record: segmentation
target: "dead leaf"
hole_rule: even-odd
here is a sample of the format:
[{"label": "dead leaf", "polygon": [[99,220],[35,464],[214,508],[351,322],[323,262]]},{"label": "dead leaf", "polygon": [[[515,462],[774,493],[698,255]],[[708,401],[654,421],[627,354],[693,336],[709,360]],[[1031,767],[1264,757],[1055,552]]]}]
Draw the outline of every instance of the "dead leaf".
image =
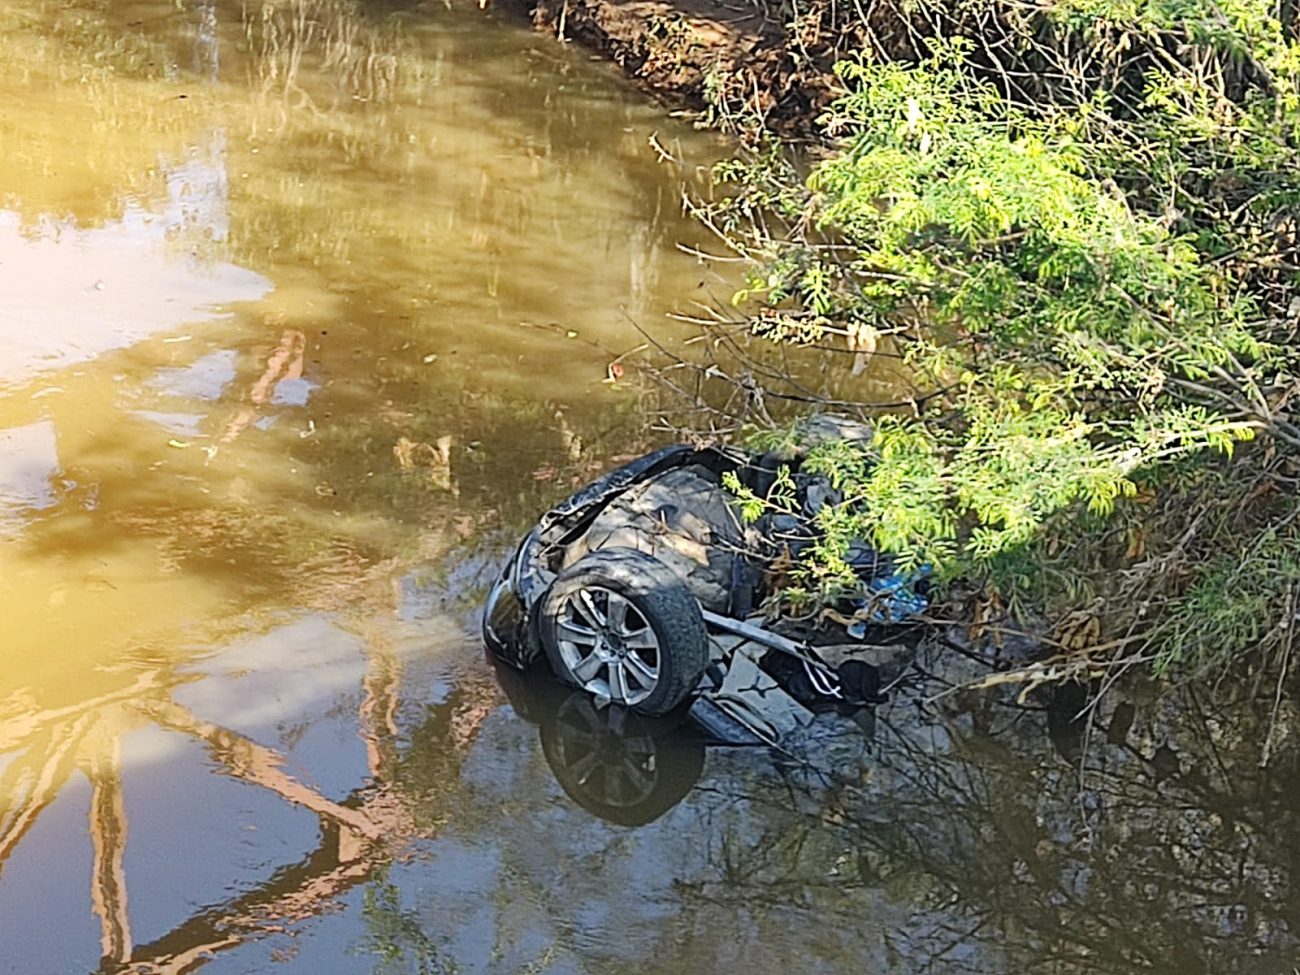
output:
[{"label": "dead leaf", "polygon": [[1059,619],[1053,627],[1051,638],[1064,649],[1073,651],[1084,650],[1097,645],[1100,638],[1101,621],[1100,614],[1104,601],[1098,598],[1088,607],[1071,611]]},{"label": "dead leaf", "polygon": [[1145,554],[1145,532],[1139,527],[1135,526],[1129,530],[1129,543],[1124,557],[1129,560],[1134,560],[1139,559]]}]

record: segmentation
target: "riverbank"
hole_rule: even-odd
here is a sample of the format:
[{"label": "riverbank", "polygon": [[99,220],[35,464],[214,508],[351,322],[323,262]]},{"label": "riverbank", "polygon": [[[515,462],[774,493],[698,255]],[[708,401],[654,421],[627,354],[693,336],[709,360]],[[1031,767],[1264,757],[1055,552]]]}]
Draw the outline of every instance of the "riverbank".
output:
[{"label": "riverbank", "polygon": [[[1163,676],[1202,676],[1240,660],[1289,672],[1297,540],[1291,489],[1300,434],[1293,416],[1296,325],[1294,216],[1279,184],[1296,191],[1275,149],[1294,140],[1295,68],[1268,52],[1290,49],[1293,24],[1261,40],[1246,16],[1211,36],[1194,21],[1145,10],[1116,16],[1099,35],[1069,3],[996,7],[993,15],[947,5],[847,9],[819,2],[781,8],[708,0],[530,0],[534,26],[606,56],[643,87],[701,110],[702,122],[747,137],[771,130],[787,141],[812,138],[840,84],[831,68],[839,61],[860,97],[839,102],[836,129],[851,149],[824,148],[814,189],[777,154],[755,153],[727,170],[727,196],[702,215],[739,252],[765,262],[763,285],[738,312],[754,332],[778,339],[843,336],[858,373],[876,353],[876,323],[923,356],[932,338],[912,310],[968,328],[970,343],[946,347],[927,367],[938,377],[959,358],[969,383],[960,397],[926,394],[928,414],[897,426],[892,472],[874,470],[857,488],[874,498],[895,544],[969,582],[976,594],[947,608],[973,632],[987,636],[985,622],[1039,617],[1031,632],[1067,664],[1031,682],[1091,679],[1106,668],[1139,665]],[[1194,102],[1154,101],[1149,94],[1203,83],[1159,54],[1175,44],[1198,52],[1220,77],[1225,117]],[[1001,467],[962,460],[1012,440],[1024,444]],[[1187,139],[1187,132],[1269,132],[1253,143]],[[843,390],[827,398],[877,412],[882,401]],[[1091,91],[1116,99],[1099,128]],[[1173,146],[1171,165],[1150,166],[1151,146]],[[1252,50],[1258,69],[1243,75],[1237,50]],[[901,269],[886,286],[875,279],[881,269]],[[760,215],[779,211],[778,229]],[[879,200],[908,201],[881,211]]]},{"label": "riverbank", "polygon": [[628,77],[660,98],[701,111],[709,121],[745,133],[769,128],[788,136],[806,136],[833,95],[835,78],[830,69],[836,52],[813,23],[783,24],[776,9],[761,4],[715,0],[677,0],[670,4],[653,0],[506,0],[525,12],[537,29],[590,49],[617,64]]}]

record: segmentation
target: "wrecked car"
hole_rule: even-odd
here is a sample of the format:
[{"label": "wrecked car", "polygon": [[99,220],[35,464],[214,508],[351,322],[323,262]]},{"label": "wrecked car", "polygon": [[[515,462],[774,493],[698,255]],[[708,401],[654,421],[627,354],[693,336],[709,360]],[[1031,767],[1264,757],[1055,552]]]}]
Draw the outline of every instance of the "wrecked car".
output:
[{"label": "wrecked car", "polygon": [[[915,618],[926,608],[925,581],[920,574],[901,574],[888,557],[856,542],[849,559],[860,578],[861,590],[841,612],[794,620],[771,611],[781,578],[774,566],[791,564],[816,538],[817,510],[840,499],[826,477],[801,471],[802,454],[760,454],[735,448],[676,445],[656,450],[604,475],[544,514],[517,547],[490,592],[483,618],[484,641],[497,659],[521,671],[543,662],[561,683],[583,690],[598,708],[613,703],[650,718],[686,712],[719,739],[775,742],[804,715],[827,709],[851,710],[875,704],[916,634]],[[797,512],[775,508],[750,525],[743,522],[723,479],[730,475],[759,497],[766,497],[780,475],[796,486]],[[822,416],[801,431],[805,445],[832,435],[869,450],[870,428],[848,421]]]}]

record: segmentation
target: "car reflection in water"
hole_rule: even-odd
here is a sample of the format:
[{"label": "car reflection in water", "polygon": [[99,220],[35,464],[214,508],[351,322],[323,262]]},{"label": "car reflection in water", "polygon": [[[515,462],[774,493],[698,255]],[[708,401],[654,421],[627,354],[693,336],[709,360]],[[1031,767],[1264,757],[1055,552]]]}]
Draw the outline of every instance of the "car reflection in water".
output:
[{"label": "car reflection in water", "polygon": [[[809,709],[773,683],[758,680],[730,696],[707,695],[696,698],[689,708],[664,717],[647,716],[620,705],[601,703],[582,690],[564,685],[542,666],[522,671],[498,663],[494,669],[511,707],[518,716],[537,727],[543,756],[564,793],[587,812],[614,825],[640,827],[657,820],[690,793],[704,773],[706,751],[721,748],[768,749],[777,769],[788,776],[793,771],[821,784],[858,781],[863,775],[875,734],[875,704]],[[739,724],[731,707],[741,708],[747,724]],[[908,676],[904,667],[891,683],[898,685]],[[879,680],[882,668],[870,667],[874,679]]]},{"label": "car reflection in water", "polygon": [[515,713],[538,727],[543,754],[556,779],[567,796],[584,809],[607,822],[630,827],[646,825],[663,815],[689,793],[702,774],[708,736],[696,727],[678,720],[648,718],[616,705],[600,708],[582,691],[563,686],[545,674],[530,675],[499,666],[497,676]]}]

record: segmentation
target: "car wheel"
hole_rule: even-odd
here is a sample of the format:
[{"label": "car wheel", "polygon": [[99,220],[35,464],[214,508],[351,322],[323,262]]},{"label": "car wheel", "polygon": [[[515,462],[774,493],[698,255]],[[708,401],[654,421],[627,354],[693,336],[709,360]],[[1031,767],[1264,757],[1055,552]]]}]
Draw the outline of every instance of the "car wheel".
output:
[{"label": "car wheel", "polygon": [[696,687],[708,663],[708,638],[698,602],[676,575],[660,561],[633,549],[605,549],[585,556],[559,574],[541,601],[538,621],[541,640],[550,665],[560,679],[594,696],[651,716],[666,714],[684,701]]}]

